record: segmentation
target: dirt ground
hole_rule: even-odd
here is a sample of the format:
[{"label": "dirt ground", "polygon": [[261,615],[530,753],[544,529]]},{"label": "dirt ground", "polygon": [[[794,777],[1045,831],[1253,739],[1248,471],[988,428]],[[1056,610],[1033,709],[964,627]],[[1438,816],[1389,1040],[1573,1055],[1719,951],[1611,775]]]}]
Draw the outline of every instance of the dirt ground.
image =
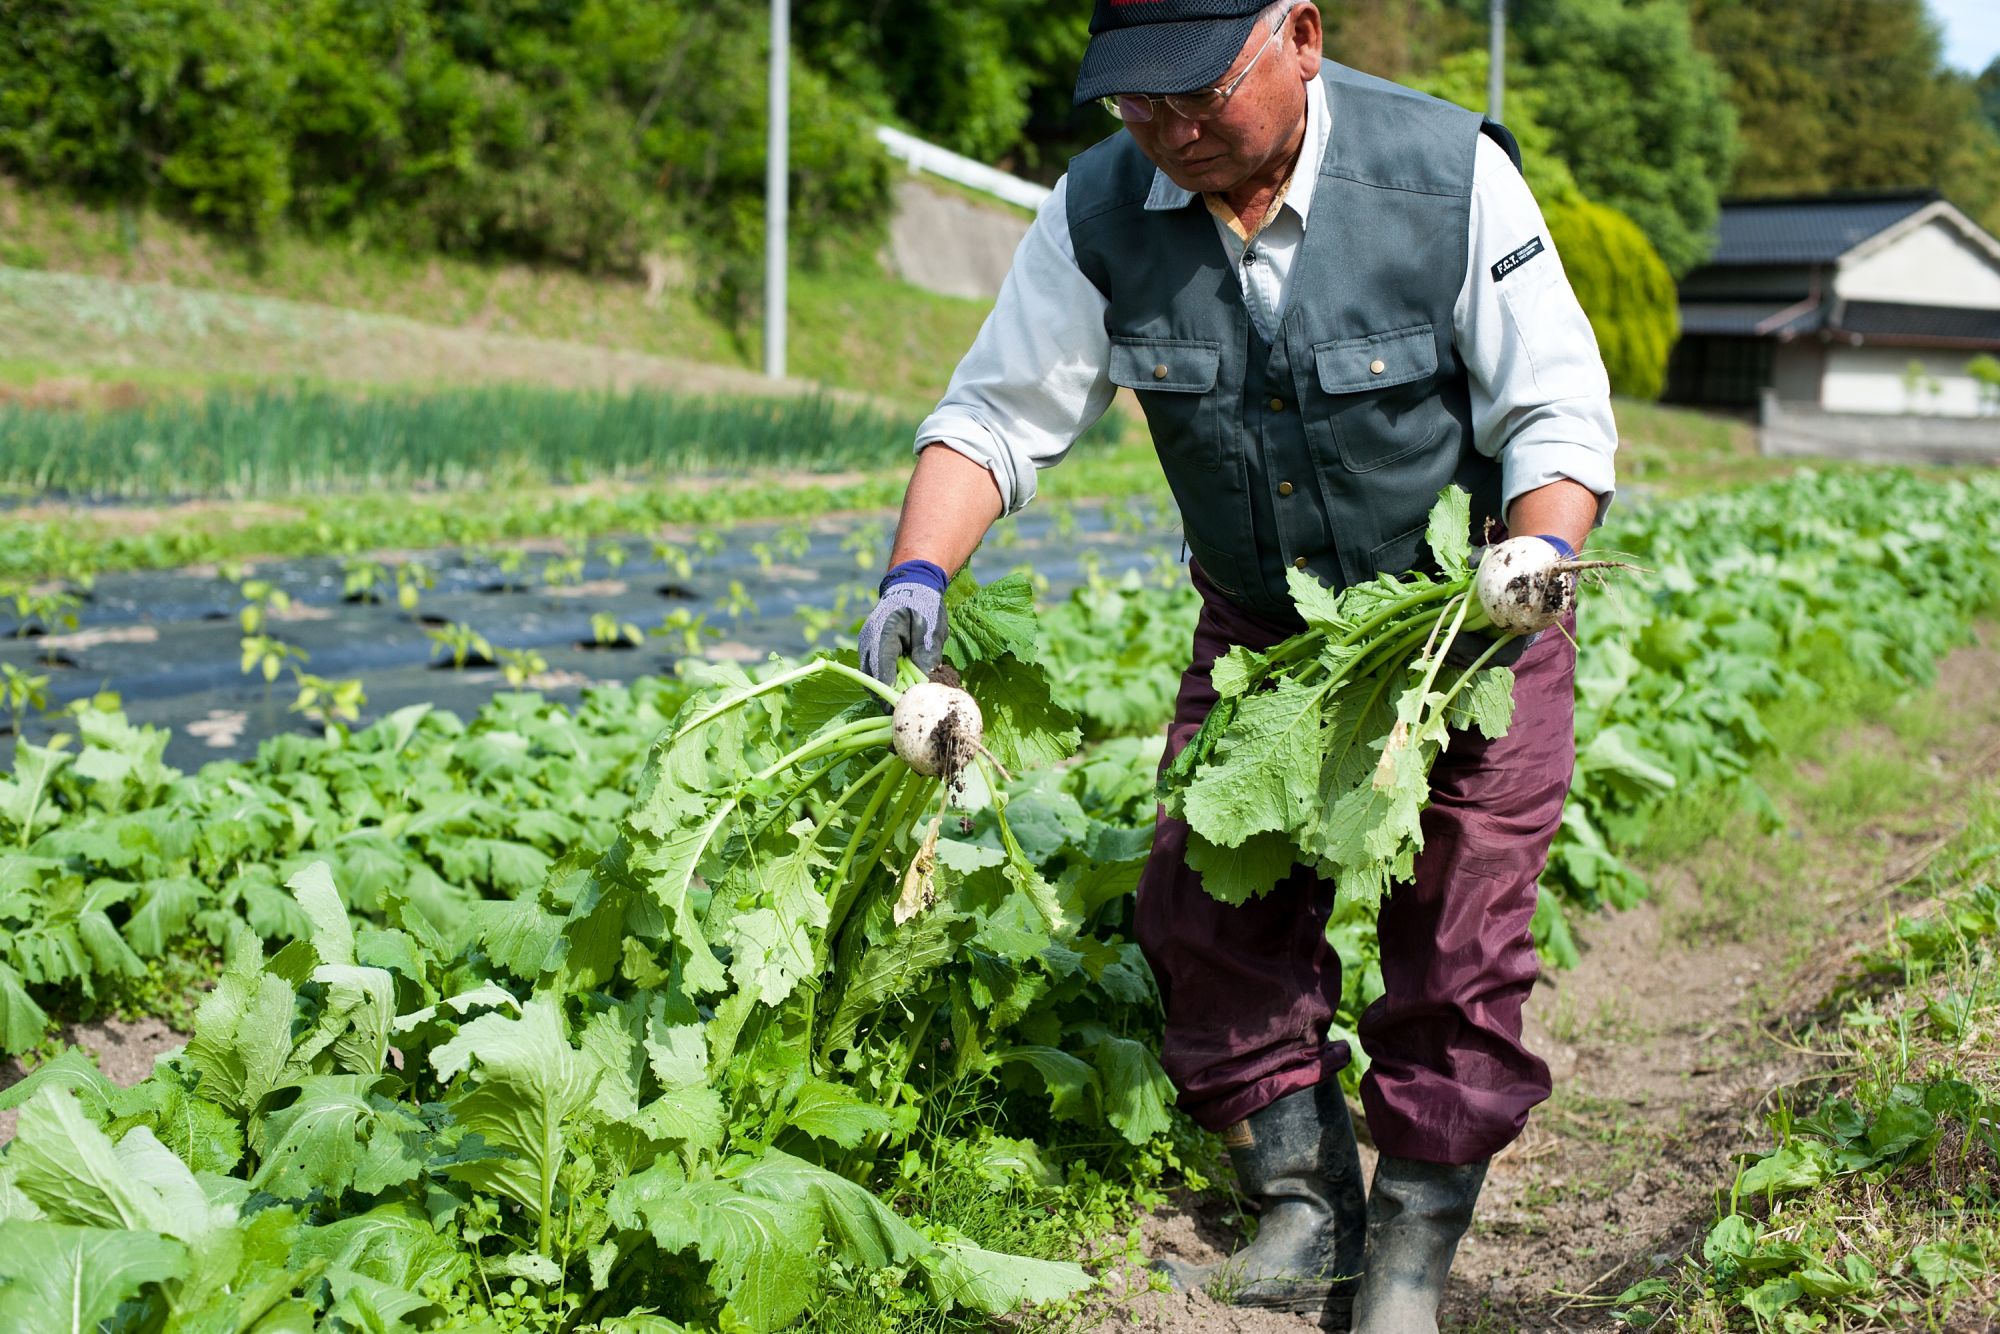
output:
[{"label": "dirt ground", "polygon": [[[146,1017],[129,1021],[114,1018],[66,1026],[57,1032],[61,1040],[91,1051],[105,1076],[121,1086],[133,1086],[152,1072],[156,1057],[185,1043],[188,1035],[176,1032],[160,1019]],[[0,1062],[0,1092],[19,1081],[24,1074],[19,1061],[10,1058]],[[18,1110],[0,1111],[0,1145],[11,1140],[15,1132]]]},{"label": "dirt ground", "polygon": [[[1532,1116],[1524,1137],[1495,1159],[1473,1228],[1455,1264],[1441,1323],[1452,1334],[1524,1334],[1625,1329],[1608,1317],[1608,1297],[1679,1261],[1715,1220],[1715,1194],[1734,1179],[1734,1154],[1768,1146],[1762,1115],[1774,1090],[1807,1084],[1820,1071],[1788,1045],[1787,1032],[1823,1000],[1859,939],[1878,931],[1885,896],[1913,876],[1956,833],[1960,812],[1949,805],[1928,810],[1919,821],[1864,822],[1800,850],[1770,894],[1805,896],[1817,920],[1803,949],[1797,931],[1703,932],[1703,880],[1757,863],[1756,849],[1730,848],[1695,854],[1686,865],[1647,868],[1655,895],[1639,908],[1575,924],[1584,959],[1573,971],[1545,973],[1528,1004],[1527,1041],[1551,1065],[1557,1093]],[[1947,779],[1943,789],[1966,791],[2000,777],[2000,633],[1988,628],[1982,645],[1956,651],[1941,666],[1936,696],[1962,725],[1914,759]],[[1144,1292],[1142,1275],[1125,1275],[1121,1283],[1142,1285],[1128,1307],[1107,1310],[1098,1329],[1164,1333],[1293,1334],[1318,1327],[1312,1318],[1235,1310],[1202,1296]],[[1148,1254],[1174,1252],[1201,1262],[1220,1258],[1240,1242],[1217,1201],[1184,1197],[1144,1222]],[[1895,739],[1865,727],[1848,744],[1865,750]],[[1363,1143],[1364,1168],[1372,1173],[1373,1152]]]}]

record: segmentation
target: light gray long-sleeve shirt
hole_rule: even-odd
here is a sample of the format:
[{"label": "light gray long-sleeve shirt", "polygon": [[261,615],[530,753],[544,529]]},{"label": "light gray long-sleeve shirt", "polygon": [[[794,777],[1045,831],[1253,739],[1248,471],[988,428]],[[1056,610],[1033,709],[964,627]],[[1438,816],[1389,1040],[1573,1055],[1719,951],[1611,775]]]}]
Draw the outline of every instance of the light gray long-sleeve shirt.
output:
[{"label": "light gray long-sleeve shirt", "polygon": [[[1470,382],[1475,449],[1501,461],[1503,503],[1558,479],[1574,480],[1598,495],[1600,523],[1613,495],[1616,434],[1606,375],[1592,329],[1567,280],[1536,201],[1504,149],[1482,134],[1474,163],[1466,273],[1454,310],[1454,338]],[[916,450],[941,443],[989,468],[1012,515],[1035,496],[1038,470],[1056,465],[1112,402],[1104,298],[1077,266],[1067,221],[1065,176],[1042,206],[1018,248],[994,309],[958,366],[937,409],[918,427]],[[1323,86],[1310,80],[1306,132],[1291,190],[1253,241],[1254,263],[1242,262],[1246,243],[1220,217],[1214,222],[1253,321],[1266,339],[1273,338],[1294,289],[1294,266],[1308,225],[1338,226],[1340,220],[1311,217],[1312,196],[1331,127]],[[1196,206],[1197,197],[1156,171],[1146,209]]]}]

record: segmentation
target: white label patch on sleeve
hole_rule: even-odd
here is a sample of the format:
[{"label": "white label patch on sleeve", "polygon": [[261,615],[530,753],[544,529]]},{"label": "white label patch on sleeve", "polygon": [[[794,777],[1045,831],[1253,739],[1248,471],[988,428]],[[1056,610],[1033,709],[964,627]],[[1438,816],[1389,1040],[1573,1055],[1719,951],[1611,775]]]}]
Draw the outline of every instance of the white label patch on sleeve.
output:
[{"label": "white label patch on sleeve", "polygon": [[1538,236],[1492,265],[1490,272],[1495,283],[1502,280],[1515,270],[1542,253],[1545,248],[1543,239]]}]

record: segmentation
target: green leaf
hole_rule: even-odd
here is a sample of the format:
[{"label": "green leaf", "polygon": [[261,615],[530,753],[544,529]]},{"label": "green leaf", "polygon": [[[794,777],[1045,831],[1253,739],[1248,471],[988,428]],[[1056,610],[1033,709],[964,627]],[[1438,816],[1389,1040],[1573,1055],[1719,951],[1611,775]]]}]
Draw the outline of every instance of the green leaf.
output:
[{"label": "green leaf", "polygon": [[400,1106],[369,1093],[377,1077],[354,1075],[309,1076],[300,1082],[296,1101],[259,1119],[255,1135],[262,1161],[251,1181],[258,1188],[282,1199],[304,1200],[316,1188],[335,1200],[350,1189],[371,1195],[415,1179],[422,1171],[427,1130],[422,1122]]},{"label": "green leaf", "polygon": [[819,1209],[823,1226],[836,1254],[849,1263],[877,1270],[932,1253],[932,1243],[866,1188],[832,1172],[777,1150],[767,1150],[760,1158],[738,1171],[733,1179],[746,1193],[776,1200],[810,1199]]},{"label": "green leaf", "polygon": [[1766,1156],[1743,1172],[1737,1184],[1738,1195],[1750,1197],[1809,1189],[1832,1179],[1836,1171],[1831,1152],[1825,1145],[1813,1140],[1795,1139]]},{"label": "green leaf", "polygon": [[1062,1300],[1090,1288],[1094,1282],[1079,1264],[1041,1260],[984,1250],[961,1241],[940,1242],[933,1253],[923,1259],[934,1298],[948,1309],[962,1306],[999,1316],[1025,1305]]},{"label": "green leaf", "polygon": [[40,1043],[47,1032],[49,1021],[47,1014],[29,995],[18,972],[6,963],[0,962],[0,1049],[8,1055],[16,1055],[30,1050]]},{"label": "green leaf", "polygon": [[83,1111],[94,1122],[101,1123],[111,1118],[111,1100],[118,1089],[83,1051],[74,1047],[65,1047],[62,1051],[4,1090],[0,1090],[0,1111],[20,1107],[45,1088],[65,1090],[75,1095]]},{"label": "green leaf", "polygon": [[1219,847],[1198,833],[1191,830],[1186,849],[1186,864],[1200,875],[1205,892],[1224,903],[1240,905],[1269,892],[1295,865],[1299,855],[1289,836],[1279,831],[1252,835],[1235,848]]},{"label": "green leaf", "polygon": [[483,1136],[486,1144],[515,1156],[507,1159],[485,1159],[453,1166],[452,1174],[479,1188],[493,1190],[519,1203],[546,1229],[554,1194],[555,1174],[561,1167],[573,1118],[589,1101],[595,1084],[590,1068],[566,1040],[555,999],[545,994],[532,997],[517,1020],[490,1013],[467,1022],[455,1037],[435,1049],[430,1056],[441,1082],[450,1083],[476,1060],[475,1087],[456,1089],[448,1101],[459,1124]]},{"label": "green leaf", "polygon": [[1140,1042],[1109,1035],[1096,1044],[1093,1055],[1101,1086],[1105,1116],[1129,1143],[1138,1145],[1170,1129],[1171,1121],[1168,1110],[1177,1096],[1172,1083],[1149,1048]]},{"label": "green leaf", "polygon": [[957,920],[941,910],[933,910],[907,924],[891,939],[869,947],[849,970],[837,1005],[822,1041],[822,1052],[844,1051],[851,1045],[861,1023],[893,999],[925,985],[937,967],[951,958],[956,949],[954,930]]},{"label": "green leaf", "polygon": [[971,664],[963,671],[962,686],[977,699],[983,719],[983,743],[1002,764],[1017,776],[1062,762],[1074,755],[1083,738],[1076,715],[1053,698],[1045,671],[1028,660],[1005,658]]},{"label": "green leaf", "polygon": [[1058,1119],[1088,1121],[1102,1093],[1096,1071],[1080,1058],[1056,1048],[1029,1044],[994,1053],[995,1062],[1000,1064],[1017,1063],[1026,1065],[1039,1075],[1051,1098],[1051,1111]]},{"label": "green leaf", "polygon": [[546,971],[560,966],[566,947],[564,917],[545,911],[532,893],[523,899],[483,900],[472,909],[473,933],[495,963],[519,979],[533,981]]},{"label": "green leaf", "polygon": [[1469,493],[1455,485],[1448,485],[1441,493],[1429,514],[1425,541],[1442,573],[1447,579],[1461,578],[1470,572],[1471,544],[1471,510]]},{"label": "green leaf", "polygon": [[1322,737],[1317,691],[1287,678],[1242,699],[1233,726],[1207,766],[1200,771],[1183,795],[1184,818],[1212,844],[1235,848],[1255,833],[1298,829],[1306,823],[1317,801]]},{"label": "green leaf", "polygon": [[115,1148],[105,1132],[86,1118],[72,1094],[54,1087],[45,1089],[22,1108],[15,1139],[7,1152],[15,1186],[54,1222],[161,1233],[189,1240],[227,1222],[234,1214],[223,1206],[211,1206],[190,1171],[144,1125],[131,1129]]},{"label": "green leaf", "polygon": [[201,1093],[237,1115],[247,1115],[280,1080],[292,1055],[293,987],[263,970],[260,945],[251,931],[240,932],[222,976],[196,1012],[195,1034],[186,1047],[186,1059],[202,1076]]},{"label": "green leaf", "polygon": [[1766,1321],[1774,1320],[1782,1310],[1798,1301],[1803,1294],[1803,1287],[1794,1277],[1772,1278],[1754,1289],[1741,1295],[1740,1300],[1743,1307]]},{"label": "green leaf", "polygon": [[137,1296],[146,1285],[174,1280],[187,1273],[188,1253],[181,1243],[146,1231],[123,1231],[15,1219],[0,1224],[0,1314],[0,1326],[40,1334],[95,1334],[124,1301]]},{"label": "green leaf", "polygon": [[287,881],[287,887],[292,890],[301,910],[312,924],[311,942],[322,963],[352,965],[355,961],[352,929],[346,910],[333,883],[329,866],[324,860],[315,860]]},{"label": "green leaf", "polygon": [[[365,1212],[301,1231],[289,1260],[296,1269],[320,1267],[343,1277],[334,1281],[337,1291],[354,1286],[345,1276],[356,1276],[389,1289],[389,1300],[406,1313],[431,1303],[418,1295],[427,1287],[447,1292],[469,1273],[472,1257],[449,1236],[441,1235],[428,1217],[412,1203],[399,1201],[380,1204]],[[384,1294],[370,1291],[371,1298],[379,1299]]]},{"label": "green leaf", "polygon": [[784,1126],[844,1148],[854,1148],[869,1134],[884,1133],[894,1129],[896,1119],[883,1109],[862,1101],[846,1088],[815,1079],[807,1081],[790,1107],[781,1119]]},{"label": "green leaf", "polygon": [[725,1299],[737,1318],[758,1334],[783,1328],[803,1311],[818,1285],[814,1254],[821,1236],[820,1209],[808,1198],[772,1199],[746,1193],[737,1183],[721,1181],[688,1182],[663,1163],[620,1182],[612,1191],[607,1205],[612,1222],[623,1227],[644,1227],[662,1250],[670,1254],[692,1248],[709,1266],[707,1285]]},{"label": "green leaf", "polygon": [[1255,652],[1242,645],[1236,645],[1214,661],[1211,670],[1211,682],[1221,698],[1237,698],[1244,695],[1255,680],[1259,679],[1268,666],[1268,656]]},{"label": "green leaf", "polygon": [[1448,709],[1449,726],[1463,730],[1476,730],[1488,740],[1504,737],[1512,723],[1514,677],[1511,671],[1503,666],[1481,670],[1453,700]]},{"label": "green leaf", "polygon": [[945,648],[945,658],[962,671],[975,662],[989,662],[1010,655],[1026,664],[1036,662],[1037,624],[1033,611],[1033,587],[1025,574],[1015,573],[980,586],[967,570],[961,572],[947,590],[946,600],[949,635]]},{"label": "green leaf", "polygon": [[373,1076],[384,1070],[395,1013],[395,982],[391,974],[381,968],[328,964],[315,968],[310,980],[323,988],[320,1010],[311,1029],[299,1039],[293,1053],[293,1061],[304,1064],[323,1052],[330,1052],[336,1067],[355,1074]]}]

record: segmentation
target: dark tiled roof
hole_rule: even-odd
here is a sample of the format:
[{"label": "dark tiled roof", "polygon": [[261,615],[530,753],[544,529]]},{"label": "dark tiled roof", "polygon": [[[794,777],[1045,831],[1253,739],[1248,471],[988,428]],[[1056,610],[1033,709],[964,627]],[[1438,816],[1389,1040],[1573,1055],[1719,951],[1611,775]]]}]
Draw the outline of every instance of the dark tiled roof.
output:
[{"label": "dark tiled roof", "polygon": [[2000,346],[2000,310],[1870,302],[1848,302],[1836,312],[1835,325],[1839,331],[1885,340],[1944,340]]},{"label": "dark tiled roof", "polygon": [[1712,265],[1761,265],[1830,263],[1856,246],[1935,201],[1939,196],[1929,191],[1888,195],[1842,196],[1764,200],[1735,200],[1724,204],[1718,221],[1716,250],[1708,262]]},{"label": "dark tiled roof", "polygon": [[1720,336],[1775,336],[1781,333],[1804,333],[1817,331],[1823,325],[1823,312],[1817,308],[1809,308],[1788,318],[1780,318],[1797,307],[1797,302],[1684,302],[1680,308],[1683,335]]}]

